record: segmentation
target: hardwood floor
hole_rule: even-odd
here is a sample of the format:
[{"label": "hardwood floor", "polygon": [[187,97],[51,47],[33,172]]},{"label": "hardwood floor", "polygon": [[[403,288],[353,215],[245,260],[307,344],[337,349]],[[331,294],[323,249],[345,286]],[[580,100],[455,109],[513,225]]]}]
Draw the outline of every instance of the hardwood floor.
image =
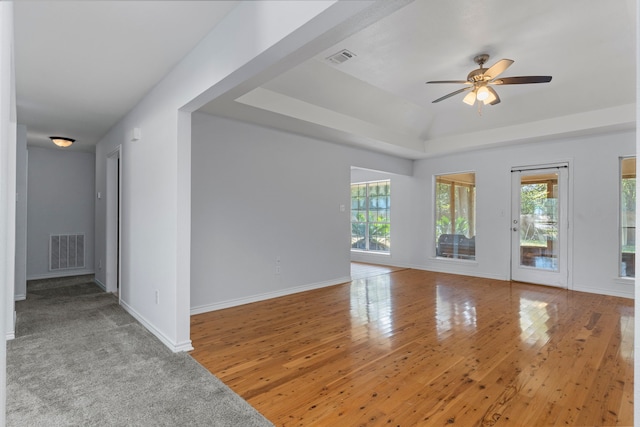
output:
[{"label": "hardwood floor", "polygon": [[575,426],[633,425],[633,300],[532,285],[411,270],[400,270],[327,288],[193,316],[191,330],[194,349],[192,356],[249,402],[277,426],[436,426],[443,425],[478,426],[501,425],[524,426],[560,425]]}]

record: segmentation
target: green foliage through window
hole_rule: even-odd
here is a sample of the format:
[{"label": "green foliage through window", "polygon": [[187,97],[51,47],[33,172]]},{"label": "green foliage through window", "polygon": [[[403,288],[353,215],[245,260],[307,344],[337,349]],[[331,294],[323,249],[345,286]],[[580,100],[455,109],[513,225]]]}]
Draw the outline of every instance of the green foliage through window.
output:
[{"label": "green foliage through window", "polygon": [[435,243],[437,256],[470,259],[475,259],[475,204],[476,190],[474,173],[461,173],[459,174],[441,175],[436,177],[435,198]]},{"label": "green foliage through window", "polygon": [[636,157],[629,157],[627,158],[622,158],[620,163],[621,167],[620,179],[620,250],[619,254],[620,260],[620,270],[619,275],[622,277],[635,277],[635,254],[636,250],[635,239],[636,231],[635,227],[636,209]]},{"label": "green foliage through window", "polygon": [[382,252],[390,252],[390,180],[351,184],[351,222],[352,226],[351,237],[351,248],[360,250]]}]

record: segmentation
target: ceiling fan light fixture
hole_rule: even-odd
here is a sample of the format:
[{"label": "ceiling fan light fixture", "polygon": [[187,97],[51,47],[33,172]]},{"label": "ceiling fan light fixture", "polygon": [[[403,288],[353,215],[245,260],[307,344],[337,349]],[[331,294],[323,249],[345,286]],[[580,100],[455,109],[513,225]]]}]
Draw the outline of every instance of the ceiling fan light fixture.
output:
[{"label": "ceiling fan light fixture", "polygon": [[470,92],[464,97],[463,102],[471,106],[472,106],[475,104],[476,98],[476,92],[475,90]]},{"label": "ceiling fan light fixture", "polygon": [[482,87],[478,88],[476,98],[480,101],[485,101],[490,97],[490,93],[487,87],[485,86],[480,86]]},{"label": "ceiling fan light fixture", "polygon": [[50,136],[50,138],[54,144],[55,144],[60,147],[65,148],[66,148],[72,145],[75,141],[75,139],[65,137],[55,136]]},{"label": "ceiling fan light fixture", "polygon": [[488,105],[493,103],[493,102],[497,100],[497,98],[495,94],[489,91],[489,94],[486,99],[483,100],[484,105]]}]

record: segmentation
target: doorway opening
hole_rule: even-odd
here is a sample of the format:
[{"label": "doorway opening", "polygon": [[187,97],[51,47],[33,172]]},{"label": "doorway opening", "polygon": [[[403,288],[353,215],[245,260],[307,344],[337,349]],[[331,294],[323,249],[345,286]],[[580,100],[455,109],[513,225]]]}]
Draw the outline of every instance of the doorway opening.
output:
[{"label": "doorway opening", "polygon": [[569,251],[568,224],[568,164],[553,165],[512,169],[512,212],[511,225],[512,233],[511,280],[568,288],[568,255]]},{"label": "doorway opening", "polygon": [[122,170],[121,166],[122,160],[121,146],[119,146],[107,157],[106,208],[106,288],[107,292],[118,294],[119,301],[122,297],[121,280],[121,202]]}]

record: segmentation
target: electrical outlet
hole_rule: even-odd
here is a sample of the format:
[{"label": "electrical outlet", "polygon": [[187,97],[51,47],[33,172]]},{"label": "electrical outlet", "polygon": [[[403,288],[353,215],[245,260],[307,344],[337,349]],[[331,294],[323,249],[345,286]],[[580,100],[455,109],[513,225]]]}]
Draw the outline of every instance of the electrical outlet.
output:
[{"label": "electrical outlet", "polygon": [[159,304],[159,290],[155,290],[155,303],[158,304]]}]

